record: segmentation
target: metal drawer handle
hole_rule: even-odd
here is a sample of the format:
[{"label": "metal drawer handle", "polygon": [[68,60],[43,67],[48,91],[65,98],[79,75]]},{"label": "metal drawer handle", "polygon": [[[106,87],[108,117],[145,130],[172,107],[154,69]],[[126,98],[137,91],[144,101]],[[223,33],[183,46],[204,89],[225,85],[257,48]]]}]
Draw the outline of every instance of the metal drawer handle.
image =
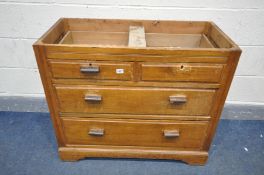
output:
[{"label": "metal drawer handle", "polygon": [[87,94],[89,95],[85,95],[85,99],[84,97],[85,101],[94,102],[98,102],[102,101],[102,96],[101,95],[91,94]]},{"label": "metal drawer handle", "polygon": [[179,130],[164,130],[164,137],[169,138],[173,138],[181,136],[180,135]]},{"label": "metal drawer handle", "polygon": [[99,73],[100,71],[99,67],[97,66],[90,66],[88,67],[82,67],[80,68],[80,72],[85,73]]},{"label": "metal drawer handle", "polygon": [[89,131],[89,135],[94,136],[103,136],[104,134],[104,129],[98,129],[100,128],[96,129],[90,129]]},{"label": "metal drawer handle", "polygon": [[187,101],[187,97],[183,95],[179,95],[177,96],[169,96],[169,100],[171,104],[177,104],[186,103]]}]

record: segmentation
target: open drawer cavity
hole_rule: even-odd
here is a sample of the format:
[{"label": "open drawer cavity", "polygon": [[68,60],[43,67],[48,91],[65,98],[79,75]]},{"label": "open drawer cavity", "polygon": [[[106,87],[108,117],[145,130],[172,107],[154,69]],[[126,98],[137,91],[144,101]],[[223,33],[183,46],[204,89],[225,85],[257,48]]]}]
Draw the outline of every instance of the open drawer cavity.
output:
[{"label": "open drawer cavity", "polygon": [[145,32],[145,28],[142,26],[129,26],[128,32],[117,32],[95,31],[68,31],[65,35],[60,41],[59,44],[76,44],[98,46],[107,46],[111,47],[115,46],[120,47],[157,47],[180,48],[213,48],[214,46],[210,41],[205,34],[186,34],[164,33],[151,33]]}]

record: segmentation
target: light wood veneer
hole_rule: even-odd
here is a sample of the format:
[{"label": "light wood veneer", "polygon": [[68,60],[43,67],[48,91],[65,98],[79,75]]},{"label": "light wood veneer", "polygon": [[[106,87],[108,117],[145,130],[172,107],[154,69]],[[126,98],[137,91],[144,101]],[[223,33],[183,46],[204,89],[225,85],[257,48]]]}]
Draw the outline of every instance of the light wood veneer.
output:
[{"label": "light wood veneer", "polygon": [[57,139],[60,158],[65,161],[74,161],[90,157],[143,158],[170,159],[181,160],[193,165],[202,165],[206,163],[208,157],[208,153],[223,107],[241,52],[240,48],[212,22],[200,21],[172,21],[88,19],[61,18],[33,45],[53,124]]}]

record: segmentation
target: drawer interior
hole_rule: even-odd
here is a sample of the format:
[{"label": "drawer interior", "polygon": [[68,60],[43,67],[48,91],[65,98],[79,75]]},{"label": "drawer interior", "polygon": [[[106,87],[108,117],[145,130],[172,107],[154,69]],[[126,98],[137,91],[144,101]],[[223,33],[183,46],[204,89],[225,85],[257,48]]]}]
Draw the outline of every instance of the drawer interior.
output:
[{"label": "drawer interior", "polygon": [[118,46],[127,47],[125,46],[134,47],[164,47],[187,48],[214,48],[213,44],[209,40],[206,35],[202,34],[180,34],[158,33],[146,33],[144,32],[140,34],[141,36],[135,34],[131,34],[131,32],[106,32],[84,31],[70,31],[61,39],[60,44],[75,44],[99,46]]},{"label": "drawer interior", "polygon": [[38,41],[44,44],[51,44],[69,46],[73,45],[75,46],[80,45],[83,47],[99,47],[103,48],[107,47],[126,48],[137,48],[160,49],[177,49],[184,48],[201,49],[205,48],[208,50],[215,50],[215,48],[237,48],[237,45],[226,36],[213,22],[203,21],[173,21],[151,20],[138,20],[104,19],[86,19],[66,18],[62,18]]}]

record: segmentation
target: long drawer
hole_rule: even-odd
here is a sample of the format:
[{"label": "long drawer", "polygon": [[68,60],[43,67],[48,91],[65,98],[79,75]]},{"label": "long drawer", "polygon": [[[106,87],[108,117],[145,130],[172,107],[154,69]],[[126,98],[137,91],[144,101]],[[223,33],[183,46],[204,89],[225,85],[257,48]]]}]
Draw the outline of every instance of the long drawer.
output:
[{"label": "long drawer", "polygon": [[59,103],[60,112],[97,113],[111,113],[134,114],[162,114],[185,115],[209,115],[210,110],[214,100],[215,90],[187,89],[161,88],[126,87],[100,86],[62,86],[55,86]]},{"label": "long drawer", "polygon": [[100,120],[91,119],[71,118],[62,118],[62,122],[67,144],[100,145],[108,145],[131,146],[148,146],[181,148],[185,148],[200,149],[203,145],[207,130],[208,122],[203,121],[187,122],[176,122],[148,120],[106,120],[108,119]]},{"label": "long drawer", "polygon": [[50,60],[49,63],[53,77],[56,78],[64,78],[81,79],[85,79],[90,80],[88,79],[97,80],[131,80],[133,75],[133,63],[123,62],[105,62],[99,61],[95,62],[91,61],[76,61],[78,60],[71,61],[73,60],[67,61],[60,61]]},{"label": "long drawer", "polygon": [[141,80],[146,81],[180,81],[187,82],[185,81],[192,82],[209,82],[216,83],[220,81],[222,73],[223,67],[223,65],[219,64],[215,64],[193,63],[169,63],[165,64],[157,63],[142,63],[141,66],[142,75],[141,76]]}]

